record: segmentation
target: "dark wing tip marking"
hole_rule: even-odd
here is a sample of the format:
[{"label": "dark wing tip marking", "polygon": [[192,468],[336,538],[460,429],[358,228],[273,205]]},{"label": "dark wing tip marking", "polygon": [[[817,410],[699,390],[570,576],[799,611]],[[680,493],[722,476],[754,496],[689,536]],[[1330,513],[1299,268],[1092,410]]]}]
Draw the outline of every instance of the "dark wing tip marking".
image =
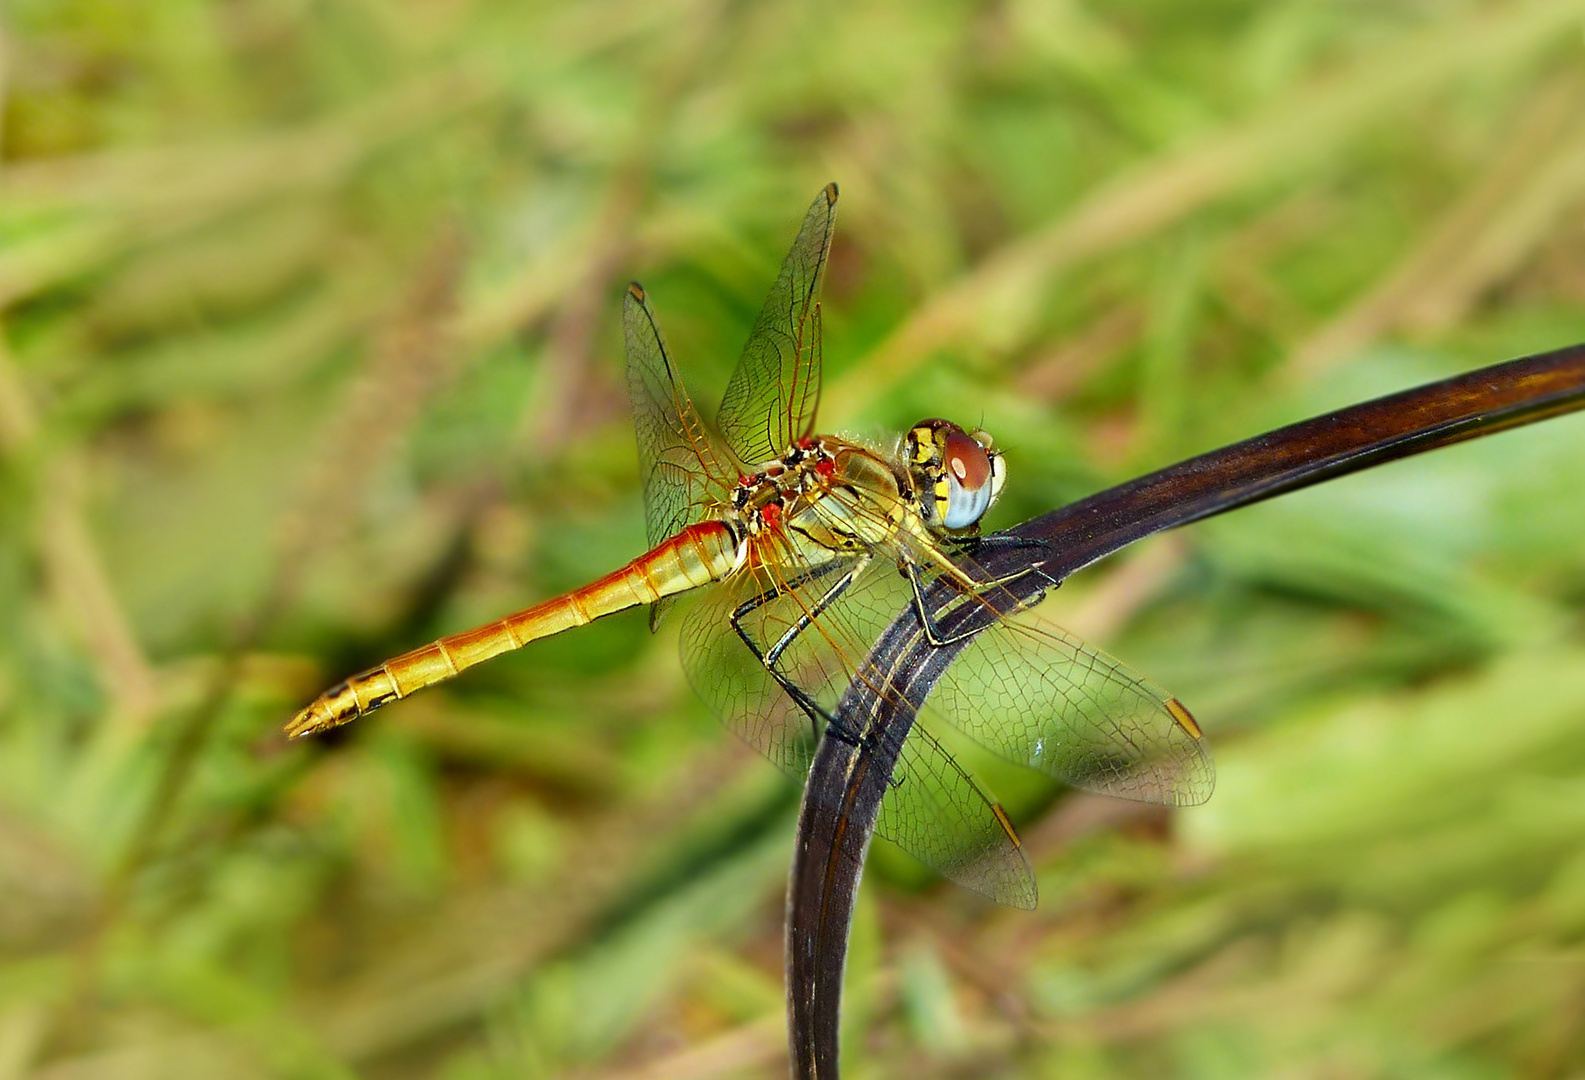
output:
[{"label": "dark wing tip marking", "polygon": [[992,802],[990,806],[992,811],[1014,848],[1022,848],[1022,842],[1016,830],[1002,806],[998,803]]},{"label": "dark wing tip marking", "polygon": [[640,283],[634,281],[629,283],[627,290],[628,296],[641,304],[645,302],[646,298],[646,294],[644,289]]},{"label": "dark wing tip marking", "polygon": [[1168,698],[1165,703],[1165,707],[1175,722],[1188,734],[1197,741],[1203,738],[1203,733],[1196,720],[1183,704],[1177,698]]},{"label": "dark wing tip marking", "polygon": [[833,181],[827,184],[823,190],[828,206],[834,206],[838,200],[839,194],[839,189],[837,183]]}]

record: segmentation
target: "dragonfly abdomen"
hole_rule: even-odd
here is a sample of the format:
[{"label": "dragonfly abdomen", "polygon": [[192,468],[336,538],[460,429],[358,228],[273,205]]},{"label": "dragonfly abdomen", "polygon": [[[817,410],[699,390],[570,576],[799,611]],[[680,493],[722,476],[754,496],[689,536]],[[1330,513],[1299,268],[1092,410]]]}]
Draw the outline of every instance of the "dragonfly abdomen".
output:
[{"label": "dragonfly abdomen", "polygon": [[686,528],[622,568],[582,588],[505,617],[493,623],[439,639],[351,677],[327,691],[299,713],[287,727],[288,736],[297,737],[344,724],[383,705],[450,678],[472,666],[535,641],[631,607],[647,604],[721,579],[737,564],[739,541],[737,533],[723,521],[706,521]]}]

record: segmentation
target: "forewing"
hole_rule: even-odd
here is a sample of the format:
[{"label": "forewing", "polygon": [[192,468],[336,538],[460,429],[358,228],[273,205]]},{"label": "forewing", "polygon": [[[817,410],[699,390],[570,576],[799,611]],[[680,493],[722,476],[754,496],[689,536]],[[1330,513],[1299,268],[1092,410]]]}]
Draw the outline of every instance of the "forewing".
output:
[{"label": "forewing", "polygon": [[749,467],[780,458],[796,440],[812,433],[821,386],[819,293],[832,236],[838,194],[836,184],[830,184],[816,197],[758,317],[725,392],[715,425],[739,463]]},{"label": "forewing", "polygon": [[633,409],[646,513],[647,537],[652,547],[704,518],[710,507],[726,500],[734,480],[730,472],[724,469],[698,414],[676,376],[651,306],[641,285],[630,284],[623,309],[629,389]]},{"label": "forewing", "polygon": [[[729,727],[800,782],[805,778],[818,735],[878,634],[902,608],[909,594],[893,565],[871,565],[861,570],[860,559],[841,555],[817,566],[800,565],[774,550],[707,592],[686,618],[682,633],[683,663],[692,684]],[[876,830],[946,877],[1010,906],[1033,907],[1035,892],[1033,875],[1004,814],[923,727],[916,723],[903,742]],[[758,656],[774,656],[776,669],[808,704],[807,710],[785,691]],[[834,601],[830,594],[849,573],[856,576]],[[881,696],[892,696],[890,686],[877,688]]]},{"label": "forewing", "polygon": [[1206,743],[1190,713],[1177,700],[1118,661],[1028,612],[1009,616],[972,639],[934,687],[925,704],[984,747],[1016,763],[1026,765],[1079,788],[1113,796],[1170,805],[1196,805],[1208,799],[1214,786],[1214,771]]}]

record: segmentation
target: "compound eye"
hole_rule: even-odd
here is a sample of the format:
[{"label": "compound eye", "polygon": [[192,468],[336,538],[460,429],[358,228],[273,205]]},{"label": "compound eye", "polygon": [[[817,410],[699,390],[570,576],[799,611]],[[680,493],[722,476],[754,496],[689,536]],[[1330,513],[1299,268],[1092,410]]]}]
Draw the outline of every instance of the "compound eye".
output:
[{"label": "compound eye", "polygon": [[990,457],[983,446],[973,438],[959,429],[947,433],[942,441],[943,461],[948,487],[946,504],[942,509],[942,521],[947,529],[962,529],[975,524],[988,509],[996,493],[992,479],[994,471]]}]

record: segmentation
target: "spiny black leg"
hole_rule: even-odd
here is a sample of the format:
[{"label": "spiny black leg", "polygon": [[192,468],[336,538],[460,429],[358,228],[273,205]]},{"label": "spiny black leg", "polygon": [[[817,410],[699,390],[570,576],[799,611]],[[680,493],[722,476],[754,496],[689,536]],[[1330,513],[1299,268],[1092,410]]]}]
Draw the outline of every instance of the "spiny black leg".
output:
[{"label": "spiny black leg", "polygon": [[852,568],[835,582],[808,611],[804,612],[769,651],[764,658],[767,665],[774,665],[788,646],[825,610],[839,598],[868,564],[869,560],[868,555],[858,560]]},{"label": "spiny black leg", "polygon": [[[911,561],[904,561],[903,572],[910,582],[916,614],[924,631],[927,642],[933,646],[951,645],[975,635],[983,628],[973,629],[950,635],[943,632],[927,608],[923,592],[924,586],[920,578],[919,567]],[[991,589],[999,588],[1006,582],[1022,576],[1023,571],[1010,577],[984,582],[973,591],[960,591],[957,596],[961,601],[968,602],[983,598]],[[1030,600],[1015,603],[1013,610],[1019,610],[1029,607],[1039,600],[1039,596]]]},{"label": "spiny black leg", "polygon": [[[1039,538],[1031,538],[1005,534],[995,534],[985,537],[975,537],[964,542],[962,546],[965,553],[972,559],[980,549],[1006,549],[1010,550],[1035,549],[1050,551],[1052,546],[1049,541]],[[1061,579],[1054,577],[1035,566],[1022,572],[1034,574],[1048,583],[1052,588],[1061,585]],[[1004,584],[1014,578],[1009,577],[999,580]]]},{"label": "spiny black leg", "polygon": [[802,614],[768,651],[762,652],[743,625],[743,619],[751,612],[794,589],[825,576],[839,568],[840,563],[833,562],[814,569],[790,581],[783,587],[774,587],[745,602],[735,609],[730,620],[735,632],[778,684],[810,718],[814,737],[817,741],[821,733],[820,724],[824,722],[827,733],[844,741],[849,741],[834,723],[834,718],[804,691],[779,671],[776,666],[783,653],[812,622],[813,618],[819,615],[845,591],[867,563],[867,557],[840,577],[815,604],[812,609]]},{"label": "spiny black leg", "polygon": [[[967,634],[951,637],[944,635],[926,607],[923,594],[923,585],[920,579],[918,566],[910,561],[904,561],[903,571],[910,584],[916,615],[920,622],[928,642],[933,646],[950,644],[968,635]],[[971,594],[959,593],[960,598]]]},{"label": "spiny black leg", "polygon": [[[786,687],[790,684],[777,670],[776,665],[787,648],[812,625],[813,621],[846,591],[869,563],[868,556],[861,559],[833,583],[811,608],[803,613],[764,656],[763,661],[780,684]],[[826,722],[825,730],[827,735],[852,744],[853,740],[835,723],[835,718],[813,703],[802,690],[793,696],[795,700],[808,701],[805,711],[813,707]],[[817,728],[816,737],[820,734]]]},{"label": "spiny black leg", "polygon": [[820,735],[820,725],[823,720],[829,728],[832,718],[799,687],[786,678],[771,664],[742,624],[742,619],[750,612],[783,594],[780,590],[772,589],[742,604],[733,612],[730,621],[734,630],[745,645],[783,690],[810,717],[812,735],[816,741]]},{"label": "spiny black leg", "polygon": [[979,547],[1016,549],[1032,548],[1051,549],[1051,542],[1042,538],[1030,538],[1007,534],[994,534],[989,536],[972,538],[966,545],[972,550]]}]

